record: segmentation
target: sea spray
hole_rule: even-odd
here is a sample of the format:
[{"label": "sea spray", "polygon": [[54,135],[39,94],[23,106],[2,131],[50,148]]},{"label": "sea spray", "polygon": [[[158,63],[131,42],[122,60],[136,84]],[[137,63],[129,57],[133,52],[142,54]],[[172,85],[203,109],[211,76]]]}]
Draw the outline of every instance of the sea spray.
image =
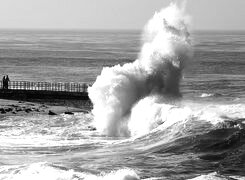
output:
[{"label": "sea spray", "polygon": [[[137,112],[142,114],[155,113],[152,115],[147,114],[147,117],[156,117],[159,112],[163,112],[161,108],[166,98],[160,102],[158,97],[179,96],[179,82],[181,78],[181,73],[186,61],[191,58],[191,48],[189,36],[186,25],[188,21],[188,17],[184,13],[183,9],[180,9],[176,4],[172,3],[169,7],[163,9],[159,12],[156,12],[152,19],[147,24],[143,36],[143,45],[140,53],[138,59],[131,63],[124,64],[123,66],[117,65],[111,68],[107,67],[103,68],[100,76],[98,76],[92,87],[88,89],[90,99],[92,100],[94,107],[92,111],[96,128],[100,131],[109,136],[130,136],[132,132],[133,127],[129,127],[129,123],[139,117],[133,112],[138,104],[146,103],[143,107],[156,107],[156,110]],[[149,98],[152,99],[150,105],[145,98]],[[150,130],[156,126],[149,126],[146,130]],[[140,122],[144,125],[144,119]],[[158,102],[158,106],[154,104]]]}]

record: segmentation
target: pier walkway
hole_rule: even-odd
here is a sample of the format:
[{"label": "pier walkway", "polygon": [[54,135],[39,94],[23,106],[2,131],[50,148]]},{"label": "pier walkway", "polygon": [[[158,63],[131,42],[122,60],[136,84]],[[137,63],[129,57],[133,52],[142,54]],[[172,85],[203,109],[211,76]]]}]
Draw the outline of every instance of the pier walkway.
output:
[{"label": "pier walkway", "polygon": [[8,84],[8,89],[3,89],[3,84],[4,83],[0,82],[0,98],[5,99],[25,100],[32,99],[71,99],[84,100],[88,100],[88,93],[87,91],[89,84],[87,83],[60,82],[56,83],[52,82],[39,82],[19,81],[10,81]]}]

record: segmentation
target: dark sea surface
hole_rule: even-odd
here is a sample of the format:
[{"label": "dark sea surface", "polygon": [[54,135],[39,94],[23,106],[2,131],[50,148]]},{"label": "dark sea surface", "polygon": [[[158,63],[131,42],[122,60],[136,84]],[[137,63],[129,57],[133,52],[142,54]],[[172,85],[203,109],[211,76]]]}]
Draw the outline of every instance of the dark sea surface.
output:
[{"label": "dark sea surface", "polygon": [[[245,179],[245,61],[245,32],[215,32],[191,32],[194,55],[192,60],[186,63],[180,87],[182,95],[178,108],[169,110],[166,123],[160,125],[149,133],[135,137],[107,137],[93,130],[93,114],[77,113],[73,116],[64,114],[56,116],[41,115],[1,117],[0,122],[0,179],[6,180],[19,179],[44,179],[48,180],[59,179],[68,179],[72,180],[85,179],[120,179],[124,180],[149,179]],[[54,31],[0,30],[0,75],[8,74],[11,80],[66,82],[87,82],[92,84],[104,66],[111,66],[133,62],[137,57],[142,45],[140,31]]]}]

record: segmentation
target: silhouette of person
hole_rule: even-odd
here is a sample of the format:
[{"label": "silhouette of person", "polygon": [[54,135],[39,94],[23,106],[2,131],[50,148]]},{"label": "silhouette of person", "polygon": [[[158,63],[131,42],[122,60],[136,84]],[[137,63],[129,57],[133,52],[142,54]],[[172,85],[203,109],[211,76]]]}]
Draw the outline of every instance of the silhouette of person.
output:
[{"label": "silhouette of person", "polygon": [[5,83],[6,87],[4,88],[8,89],[8,87],[10,80],[8,76],[8,74],[5,79]]},{"label": "silhouette of person", "polygon": [[6,78],[4,74],[2,81],[2,89],[5,89],[5,84]]}]

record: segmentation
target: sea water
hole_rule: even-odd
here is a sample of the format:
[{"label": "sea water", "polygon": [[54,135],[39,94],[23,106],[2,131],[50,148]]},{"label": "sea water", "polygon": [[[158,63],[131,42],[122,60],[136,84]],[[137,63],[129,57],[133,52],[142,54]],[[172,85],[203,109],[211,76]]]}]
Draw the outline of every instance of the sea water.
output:
[{"label": "sea water", "polygon": [[[129,121],[127,125],[127,133],[105,133],[110,131],[102,131],[108,127],[95,130],[94,113],[76,113],[72,115],[59,115],[55,116],[41,115],[0,117],[0,179],[115,179],[245,179],[245,129],[245,32],[219,31],[199,31],[190,33],[190,37],[193,55],[188,64],[183,69],[179,87],[181,96],[173,100],[165,97],[155,96],[151,98],[145,98],[130,110],[133,121]],[[0,30],[0,74],[9,74],[10,80],[46,81],[59,82],[84,82],[95,83],[97,76],[101,74],[102,68],[132,63],[138,58],[143,44],[142,32],[138,31],[66,31],[24,30]],[[167,102],[163,109],[162,101]]]}]

